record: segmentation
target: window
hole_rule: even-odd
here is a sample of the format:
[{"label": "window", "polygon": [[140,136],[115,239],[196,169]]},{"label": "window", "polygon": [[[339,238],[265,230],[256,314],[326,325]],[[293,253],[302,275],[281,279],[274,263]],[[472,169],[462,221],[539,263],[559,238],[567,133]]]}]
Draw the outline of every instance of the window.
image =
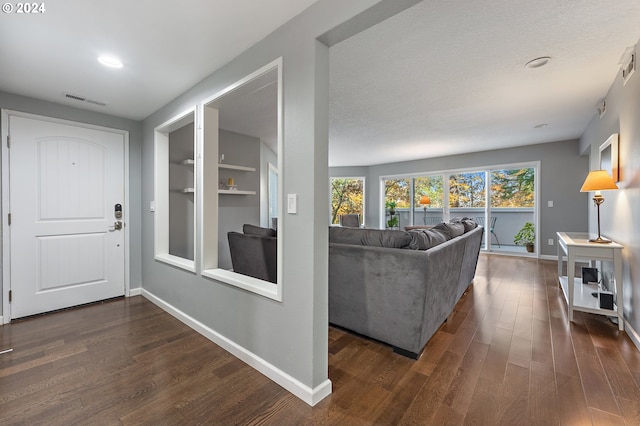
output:
[{"label": "window", "polygon": [[449,204],[450,208],[471,208],[484,207],[486,204],[486,172],[471,172],[469,173],[461,173],[449,175]]},{"label": "window", "polygon": [[[202,200],[202,224],[201,229],[202,252],[201,275],[278,301],[282,301],[282,250],[280,241],[271,239],[263,242],[266,247],[262,247],[260,262],[242,254],[252,254],[240,247],[238,262],[234,262],[228,239],[243,234],[244,224],[272,226],[265,221],[271,222],[282,210],[282,83],[282,59],[277,59],[203,102],[202,112],[203,120],[203,163],[200,177]],[[252,275],[253,268],[261,268],[263,273]],[[262,155],[269,150],[274,154],[267,159]],[[278,163],[278,168],[269,168],[269,162]],[[283,224],[281,219],[277,227],[282,228]],[[251,126],[262,122],[263,126]],[[257,127],[262,130],[256,135]]]},{"label": "window", "polygon": [[364,177],[358,178],[335,177],[331,179],[331,213],[330,224],[338,224],[340,221],[340,216],[346,214],[359,214],[362,225],[364,221]]},{"label": "window", "polygon": [[[443,222],[444,214],[444,191],[443,187],[444,179],[442,175],[436,175],[432,176],[427,176],[417,177],[413,179],[414,191],[414,200],[413,204],[414,212],[414,224],[433,225]],[[427,203],[420,203],[425,200]]]},{"label": "window", "polygon": [[155,128],[155,212],[154,244],[155,259],[191,271],[195,271],[195,151],[195,107]]},{"label": "window", "polygon": [[[382,177],[384,218],[380,221],[384,228],[401,229],[407,226],[431,226],[454,217],[471,217],[481,223],[487,230],[483,244],[483,249],[506,253],[521,253],[525,248],[514,245],[513,236],[528,222],[537,223],[536,191],[538,163],[524,163],[482,169],[440,172],[432,175],[419,175],[408,177]],[[400,221],[390,226],[389,220],[396,220],[389,216],[389,205],[394,205],[395,213]]]}]

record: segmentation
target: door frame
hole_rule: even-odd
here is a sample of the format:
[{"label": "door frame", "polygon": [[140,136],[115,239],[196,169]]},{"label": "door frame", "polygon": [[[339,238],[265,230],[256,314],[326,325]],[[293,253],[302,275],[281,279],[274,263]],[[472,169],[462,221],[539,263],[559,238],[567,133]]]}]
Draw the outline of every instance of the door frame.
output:
[{"label": "door frame", "polygon": [[124,215],[125,219],[124,236],[124,288],[125,297],[130,297],[130,226],[128,226],[130,222],[129,175],[129,131],[84,123],[6,109],[0,110],[1,158],[2,173],[0,178],[2,191],[2,202],[0,211],[2,216],[2,224],[0,237],[2,241],[1,251],[2,271],[0,278],[0,286],[2,294],[2,312],[0,316],[0,325],[11,322],[11,310],[9,300],[9,293],[11,286],[10,257],[11,253],[10,236],[10,227],[8,223],[8,214],[10,210],[9,193],[10,189],[9,174],[9,150],[7,142],[9,122],[10,117],[20,117],[64,125],[108,132],[122,135],[124,140]]}]

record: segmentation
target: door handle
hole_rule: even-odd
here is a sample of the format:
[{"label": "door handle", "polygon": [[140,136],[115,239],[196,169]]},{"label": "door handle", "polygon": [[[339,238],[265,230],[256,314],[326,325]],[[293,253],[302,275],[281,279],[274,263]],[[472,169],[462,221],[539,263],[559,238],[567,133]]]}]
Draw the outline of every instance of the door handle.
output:
[{"label": "door handle", "polygon": [[115,221],[115,222],[113,226],[109,226],[109,231],[112,232],[117,231],[115,230],[120,230],[122,229],[124,225],[122,221]]}]

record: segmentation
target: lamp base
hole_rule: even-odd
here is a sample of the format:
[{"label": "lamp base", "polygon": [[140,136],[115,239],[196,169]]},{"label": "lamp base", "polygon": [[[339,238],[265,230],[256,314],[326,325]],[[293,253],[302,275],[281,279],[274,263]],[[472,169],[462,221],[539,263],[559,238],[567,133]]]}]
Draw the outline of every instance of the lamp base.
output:
[{"label": "lamp base", "polygon": [[605,239],[599,237],[594,239],[590,239],[587,241],[593,243],[608,244],[612,242],[613,241]]}]

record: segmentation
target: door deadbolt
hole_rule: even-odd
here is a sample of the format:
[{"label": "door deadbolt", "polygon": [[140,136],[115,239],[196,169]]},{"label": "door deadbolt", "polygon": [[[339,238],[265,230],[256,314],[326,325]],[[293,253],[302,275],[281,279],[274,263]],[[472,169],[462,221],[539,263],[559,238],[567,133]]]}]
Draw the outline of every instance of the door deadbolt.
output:
[{"label": "door deadbolt", "polygon": [[[120,204],[115,204],[114,209],[114,215],[117,220],[122,219],[122,205]],[[119,228],[118,228],[116,229],[121,229]]]}]

